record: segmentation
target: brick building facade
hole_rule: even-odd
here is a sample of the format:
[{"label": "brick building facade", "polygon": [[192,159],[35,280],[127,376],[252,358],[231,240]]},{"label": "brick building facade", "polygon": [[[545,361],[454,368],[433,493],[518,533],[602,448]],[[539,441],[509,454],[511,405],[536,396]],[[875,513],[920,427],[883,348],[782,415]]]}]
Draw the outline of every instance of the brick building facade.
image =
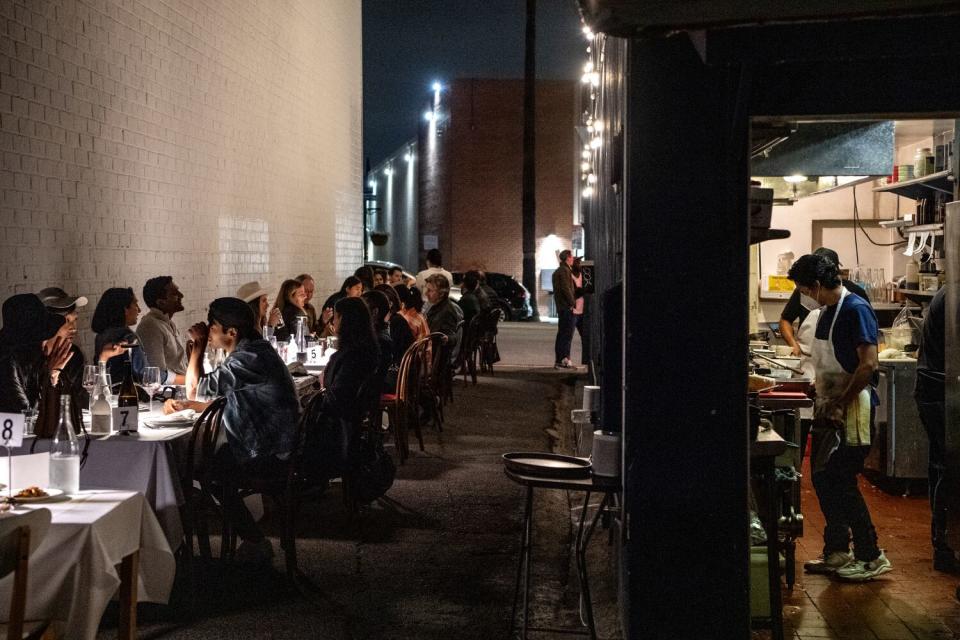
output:
[{"label": "brick building facade", "polygon": [[[442,99],[433,121],[423,120],[419,136],[419,223],[422,249],[424,236],[436,236],[447,268],[454,270],[477,268],[521,277],[522,269],[522,211],[521,207],[523,95],[523,80],[464,79],[452,82]],[[577,83],[565,81],[538,81],[536,100],[537,122],[536,138],[537,270],[556,268],[556,252],[571,245],[574,228],[578,148],[575,130]],[[541,293],[538,297],[541,313],[545,313],[547,297]]]},{"label": "brick building facade", "polygon": [[80,317],[81,339],[90,352],[89,318],[100,294],[110,286],[132,286],[138,295],[147,277],[172,274],[185,293],[185,312],[176,319],[181,328],[204,318],[206,305],[216,296],[233,294],[240,283],[255,279],[276,291],[281,280],[308,270],[316,275],[318,292],[332,290],[361,262],[361,103],[361,7],[355,0],[296,0],[278,4],[241,0],[227,4],[205,0],[104,0],[99,2],[3,0],[0,13],[0,298],[57,284],[92,299]]}]

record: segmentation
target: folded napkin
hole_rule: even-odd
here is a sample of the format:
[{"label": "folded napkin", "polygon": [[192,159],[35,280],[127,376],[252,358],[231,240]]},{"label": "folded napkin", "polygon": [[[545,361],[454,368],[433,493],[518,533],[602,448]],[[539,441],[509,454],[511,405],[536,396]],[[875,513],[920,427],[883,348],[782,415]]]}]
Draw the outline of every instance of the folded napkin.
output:
[{"label": "folded napkin", "polygon": [[143,423],[148,426],[158,428],[163,427],[184,426],[192,424],[196,418],[196,411],[189,409],[185,409],[168,415],[147,419],[143,419]]}]

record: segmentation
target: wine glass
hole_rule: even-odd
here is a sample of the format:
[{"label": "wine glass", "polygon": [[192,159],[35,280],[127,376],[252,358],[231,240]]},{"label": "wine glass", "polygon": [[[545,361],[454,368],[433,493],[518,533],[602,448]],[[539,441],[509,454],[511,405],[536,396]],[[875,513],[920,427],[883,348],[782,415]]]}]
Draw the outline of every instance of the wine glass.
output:
[{"label": "wine glass", "polygon": [[93,407],[91,406],[95,400],[92,393],[96,386],[98,377],[98,369],[97,365],[84,365],[83,372],[82,385],[88,394],[88,409]]},{"label": "wine glass", "polygon": [[153,412],[153,397],[159,390],[161,385],[160,374],[160,369],[157,367],[145,367],[142,372],[142,385],[147,390],[149,398],[149,411]]}]

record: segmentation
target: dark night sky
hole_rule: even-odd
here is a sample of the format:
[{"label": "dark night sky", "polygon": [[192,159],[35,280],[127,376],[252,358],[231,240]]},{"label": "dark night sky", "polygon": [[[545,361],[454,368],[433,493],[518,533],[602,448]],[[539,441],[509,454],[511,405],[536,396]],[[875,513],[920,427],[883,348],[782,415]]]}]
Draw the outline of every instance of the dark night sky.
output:
[{"label": "dark night sky", "polygon": [[[525,1],[521,0],[362,0],[363,32],[364,154],[374,166],[407,140],[414,137],[424,107],[431,96],[430,86],[435,79],[445,83],[457,77],[517,78],[523,77],[524,51]],[[585,57],[585,46],[575,0],[537,0],[537,51],[538,77],[548,79],[579,78]]]}]

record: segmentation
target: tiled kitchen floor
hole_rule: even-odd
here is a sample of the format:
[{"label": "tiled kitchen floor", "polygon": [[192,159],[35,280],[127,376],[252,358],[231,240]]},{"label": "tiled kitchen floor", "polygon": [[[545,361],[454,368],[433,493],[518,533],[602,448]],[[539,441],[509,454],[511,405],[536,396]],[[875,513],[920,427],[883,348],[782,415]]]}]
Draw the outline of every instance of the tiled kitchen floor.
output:
[{"label": "tiled kitchen floor", "polygon": [[792,591],[784,591],[785,637],[796,639],[831,638],[857,640],[922,640],[960,637],[960,605],[954,596],[960,577],[933,571],[929,524],[930,512],[923,483],[918,483],[913,487],[916,493],[907,497],[885,493],[861,477],[860,485],[878,531],[880,544],[893,565],[893,571],[871,582],[860,584],[841,583],[825,576],[803,574],[802,563],[821,552],[823,520],[809,477],[808,464],[805,460],[801,502],[805,520],[805,530],[797,549],[797,581]]}]

